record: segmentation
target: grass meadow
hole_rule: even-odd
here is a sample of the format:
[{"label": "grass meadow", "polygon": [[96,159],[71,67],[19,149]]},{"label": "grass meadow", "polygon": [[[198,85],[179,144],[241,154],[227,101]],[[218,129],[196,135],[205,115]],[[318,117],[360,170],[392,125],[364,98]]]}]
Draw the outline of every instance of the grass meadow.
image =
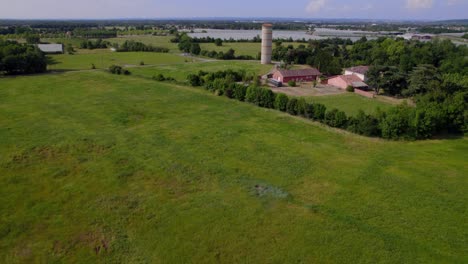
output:
[{"label": "grass meadow", "polygon": [[96,50],[79,50],[75,55],[66,54],[52,55],[48,56],[54,61],[54,64],[48,66],[48,70],[91,70],[93,63],[97,69],[107,69],[109,66],[114,64],[119,65],[138,66],[142,62],[148,65],[180,64],[189,61],[197,61],[197,59],[183,57],[178,54],[166,53],[140,52],[112,52],[106,49],[100,49]]},{"label": "grass meadow", "polygon": [[344,94],[333,95],[327,96],[320,96],[310,97],[306,100],[313,103],[320,103],[325,105],[328,109],[336,108],[340,110],[345,112],[350,115],[354,115],[358,113],[359,110],[363,110],[366,113],[371,114],[375,114],[378,109],[385,111],[395,106],[386,101],[382,101],[378,99],[372,99],[368,98],[352,93],[346,93]]},{"label": "grass meadow", "polygon": [[466,247],[468,234],[467,209],[468,142],[466,138],[412,142],[392,142],[361,137],[278,112],[212,95],[202,90],[153,81],[139,76],[115,76],[102,71],[92,71],[33,76],[0,78],[0,262],[5,263],[87,263],[98,262],[137,263],[450,263],[468,263]]}]

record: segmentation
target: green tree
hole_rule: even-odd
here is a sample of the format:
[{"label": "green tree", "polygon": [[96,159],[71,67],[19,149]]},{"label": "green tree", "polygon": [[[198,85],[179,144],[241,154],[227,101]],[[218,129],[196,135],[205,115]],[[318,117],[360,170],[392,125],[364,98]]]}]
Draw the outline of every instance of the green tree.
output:
[{"label": "green tree", "polygon": [[290,98],[286,95],[282,93],[278,93],[277,95],[276,93],[275,104],[274,102],[275,109],[280,110],[278,111],[286,112],[289,99]]},{"label": "green tree", "polygon": [[322,104],[316,103],[317,104],[313,104],[313,112],[314,114],[313,119],[316,120],[320,121],[324,120],[326,111],[326,106]]},{"label": "green tree", "polygon": [[201,51],[201,48],[199,44],[197,43],[193,43],[191,44],[190,53],[195,55],[199,55]]},{"label": "green tree", "polygon": [[414,95],[427,93],[428,91],[432,91],[436,90],[440,87],[441,83],[441,77],[436,67],[432,65],[420,65],[414,68],[413,72],[409,75],[409,84],[407,89],[403,90],[403,94],[407,96],[414,96]]},{"label": "green tree", "polygon": [[40,37],[36,35],[27,35],[26,38],[26,42],[29,44],[39,44],[40,42]]},{"label": "green tree", "polygon": [[292,115],[297,115],[297,111],[298,99],[294,98],[290,98],[287,104],[287,110],[286,108],[287,113],[291,114]]},{"label": "green tree", "polygon": [[381,89],[384,89],[385,93],[393,96],[401,94],[402,90],[406,89],[407,85],[406,78],[407,78],[397,67],[391,66],[371,66],[367,74],[368,78],[368,84],[375,89],[376,93],[379,93]]},{"label": "green tree", "polygon": [[202,82],[199,76],[195,74],[189,74],[187,78],[188,81],[190,85],[195,87],[196,86],[201,86],[202,84]]}]

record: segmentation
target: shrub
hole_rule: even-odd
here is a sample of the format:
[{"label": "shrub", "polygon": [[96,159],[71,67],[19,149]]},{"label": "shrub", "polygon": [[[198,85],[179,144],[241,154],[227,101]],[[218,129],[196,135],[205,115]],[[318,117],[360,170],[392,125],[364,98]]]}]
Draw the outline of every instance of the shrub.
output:
[{"label": "shrub", "polygon": [[350,92],[354,92],[355,90],[355,88],[353,86],[349,85],[348,87],[347,85],[346,91]]},{"label": "shrub", "polygon": [[199,76],[194,74],[189,74],[187,78],[187,82],[188,81],[190,85],[195,87],[197,86],[201,86],[202,84],[202,82]]},{"label": "shrub", "polygon": [[359,110],[358,115],[357,113],[356,117],[351,117],[349,120],[348,130],[354,133],[366,136],[377,136],[381,134],[380,130],[378,125],[379,125],[378,119],[370,115],[366,115],[362,110]]},{"label": "shrub", "polygon": [[117,74],[118,75],[122,74],[123,70],[121,66],[116,65],[112,65],[109,67],[109,71],[113,74]]},{"label": "shrub", "polygon": [[281,93],[277,93],[276,96],[274,105],[275,109],[280,110],[278,111],[286,112],[289,99],[290,98],[286,95]]},{"label": "shrub", "polygon": [[211,90],[215,92],[218,95],[223,95],[225,90],[226,89],[228,85],[225,79],[221,78],[217,78],[212,82],[212,86]]},{"label": "shrub", "polygon": [[313,114],[314,112],[313,119],[316,120],[320,121],[324,120],[326,111],[326,106],[322,104],[313,104]]},{"label": "shrub", "polygon": [[288,86],[293,87],[295,87],[297,85],[295,81],[291,80],[289,81],[288,82]]},{"label": "shrub", "polygon": [[287,106],[287,111],[286,109],[287,113],[288,113],[292,115],[297,115],[297,110],[298,100],[295,98],[293,98],[289,100]]},{"label": "shrub", "polygon": [[140,61],[139,65],[141,66],[145,65],[144,61]]},{"label": "shrub", "polygon": [[155,76],[153,76],[154,81],[155,80],[158,81],[165,81],[166,79],[164,75],[163,74],[159,74]]},{"label": "shrub", "polygon": [[270,89],[266,88],[259,88],[260,92],[260,105],[261,107],[270,108],[274,108],[275,96],[275,95]]},{"label": "shrub", "polygon": [[269,89],[253,86],[249,86],[246,93],[246,101],[252,103],[261,107],[272,108],[274,107],[275,97],[274,93]]},{"label": "shrub", "polygon": [[403,139],[401,138],[409,139],[414,137],[410,123],[412,118],[413,113],[413,109],[406,105],[395,107],[386,112],[379,121],[379,126],[382,132],[382,137],[388,139]]},{"label": "shrub", "polygon": [[298,101],[297,108],[297,115],[304,116],[305,118],[306,114],[306,109],[307,103],[304,98],[300,98]]},{"label": "shrub", "polygon": [[332,127],[341,128],[346,128],[347,126],[347,118],[346,114],[342,111],[340,111],[337,109],[331,109],[333,110],[327,112],[325,116],[325,121],[324,119],[325,124],[326,124]]},{"label": "shrub", "polygon": [[246,96],[247,88],[247,86],[240,84],[234,84],[234,88],[233,90],[234,94],[234,98],[240,101],[244,101]]},{"label": "shrub", "polygon": [[314,117],[314,105],[311,103],[307,103],[305,109],[305,117],[311,119]]}]

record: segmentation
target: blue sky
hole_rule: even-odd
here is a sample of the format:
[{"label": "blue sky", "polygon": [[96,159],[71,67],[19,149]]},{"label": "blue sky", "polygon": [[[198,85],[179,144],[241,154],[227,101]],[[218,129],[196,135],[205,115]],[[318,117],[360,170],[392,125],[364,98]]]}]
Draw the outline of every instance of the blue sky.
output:
[{"label": "blue sky", "polygon": [[468,18],[468,0],[288,0],[236,0],[232,1],[210,0],[66,0],[0,0],[0,18],[24,18],[29,19],[42,18],[68,18],[72,19],[107,18],[165,18],[172,17],[185,18],[208,17],[275,17],[314,18],[351,18],[384,19],[455,19]]}]

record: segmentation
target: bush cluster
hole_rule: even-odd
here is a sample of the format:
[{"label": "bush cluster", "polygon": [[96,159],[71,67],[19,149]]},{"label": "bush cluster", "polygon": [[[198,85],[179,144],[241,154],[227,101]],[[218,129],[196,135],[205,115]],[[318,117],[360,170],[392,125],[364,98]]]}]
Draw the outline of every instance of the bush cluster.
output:
[{"label": "bush cluster", "polygon": [[110,73],[119,75],[123,74],[126,75],[130,75],[131,73],[127,69],[123,69],[121,66],[115,65],[113,65],[109,67],[109,69]]},{"label": "bush cluster", "polygon": [[154,76],[153,75],[152,79],[158,81],[175,81],[175,79],[171,77],[166,77],[162,74],[158,74]]},{"label": "bush cluster", "polygon": [[429,94],[418,99],[416,108],[405,104],[393,108],[386,112],[378,110],[376,115],[369,115],[360,110],[356,116],[347,116],[345,112],[335,109],[328,110],[324,104],[307,102],[304,98],[289,97],[280,93],[276,94],[267,88],[260,87],[254,84],[239,83],[243,78],[243,74],[235,71],[221,71],[212,73],[201,72],[197,74],[192,74],[187,77],[191,86],[203,86],[217,95],[251,103],[260,107],[275,109],[292,115],[299,116],[323,123],[331,127],[344,129],[357,134],[372,137],[379,137],[396,140],[401,139],[410,140],[430,138],[438,134],[466,132],[468,128],[468,111],[467,106],[468,92],[450,94]]}]

